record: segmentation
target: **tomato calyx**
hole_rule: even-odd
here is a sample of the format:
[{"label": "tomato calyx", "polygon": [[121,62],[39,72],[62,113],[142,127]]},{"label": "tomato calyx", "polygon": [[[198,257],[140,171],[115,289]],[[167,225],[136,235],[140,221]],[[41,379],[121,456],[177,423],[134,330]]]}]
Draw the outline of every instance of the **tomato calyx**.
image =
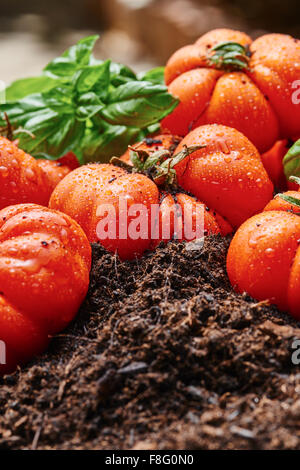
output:
[{"label": "tomato calyx", "polygon": [[174,155],[168,149],[159,150],[152,152],[139,149],[129,146],[130,152],[130,158],[132,165],[125,162],[116,157],[112,157],[110,163],[120,167],[131,173],[142,173],[149,177],[159,186],[169,187],[177,188],[177,178],[175,166],[194,152],[205,147],[204,145],[195,145],[189,147],[185,146],[180,152]]},{"label": "tomato calyx", "polygon": [[250,56],[250,51],[248,47],[232,41],[222,42],[213,47],[211,50],[212,55],[210,54],[207,58],[208,64],[212,66],[217,69],[228,71],[238,71],[248,69]]},{"label": "tomato calyx", "polygon": [[[283,193],[279,193],[277,196],[279,197],[290,204],[300,207],[300,200],[298,199]],[[291,181],[299,185],[300,187],[300,178],[296,176],[292,176],[288,179]]]}]

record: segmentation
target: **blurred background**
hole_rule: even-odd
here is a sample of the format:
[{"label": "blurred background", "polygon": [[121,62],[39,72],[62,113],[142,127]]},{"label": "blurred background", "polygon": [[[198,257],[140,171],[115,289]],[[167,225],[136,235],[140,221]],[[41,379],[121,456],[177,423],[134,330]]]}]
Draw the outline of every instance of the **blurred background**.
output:
[{"label": "blurred background", "polygon": [[0,0],[0,79],[8,83],[14,79],[38,74],[45,64],[83,36],[96,33],[102,36],[97,45],[96,56],[100,58],[109,58],[127,64],[137,71],[145,70],[156,65],[163,65],[173,51],[181,46],[194,41],[198,37],[212,28],[227,27],[240,29],[255,37],[266,32],[284,32],[299,37],[300,33],[299,20],[299,0],[210,0],[52,0],[47,2],[40,0]]}]

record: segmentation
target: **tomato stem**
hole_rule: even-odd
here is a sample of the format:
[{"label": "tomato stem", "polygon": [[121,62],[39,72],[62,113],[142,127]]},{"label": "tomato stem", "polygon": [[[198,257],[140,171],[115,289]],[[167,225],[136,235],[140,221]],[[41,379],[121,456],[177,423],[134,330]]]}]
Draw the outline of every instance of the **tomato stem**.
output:
[{"label": "tomato stem", "polygon": [[114,156],[110,160],[110,164],[111,164],[120,168],[125,169],[127,172],[131,173],[134,171],[134,167],[131,165],[125,162],[119,158]]},{"label": "tomato stem", "polygon": [[0,127],[0,133],[1,135],[5,134],[5,136],[8,140],[12,141],[13,139],[13,127],[6,112],[4,112],[4,119],[6,123],[6,126],[2,127]]},{"label": "tomato stem", "polygon": [[[277,196],[289,203],[298,207],[300,207],[300,200],[284,193],[279,193]],[[291,181],[299,185],[300,187],[300,178],[296,176],[292,176],[288,179]]]},{"label": "tomato stem", "polygon": [[141,173],[146,175],[152,179],[158,186],[177,187],[177,176],[174,167],[180,162],[196,151],[205,147],[205,145],[195,145],[189,147],[185,146],[180,152],[174,155],[168,150],[165,149],[152,152],[140,149],[129,146],[131,165],[116,157],[112,157],[110,163],[122,168],[131,173]]}]

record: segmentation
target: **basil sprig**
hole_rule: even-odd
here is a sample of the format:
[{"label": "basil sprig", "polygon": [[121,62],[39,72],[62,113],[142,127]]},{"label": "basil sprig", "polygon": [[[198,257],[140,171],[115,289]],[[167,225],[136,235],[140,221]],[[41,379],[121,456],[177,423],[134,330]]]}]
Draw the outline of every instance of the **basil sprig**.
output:
[{"label": "basil sprig", "polygon": [[159,122],[175,108],[178,102],[168,91],[164,83],[162,66],[143,74],[137,75],[127,67],[109,60],[101,61],[94,58],[92,51],[99,36],[91,36],[81,40],[47,65],[40,76],[16,81],[6,89],[7,103],[0,105],[0,127],[5,126],[4,113],[5,111],[15,131],[15,135],[19,140],[19,146],[36,158],[58,159],[69,151],[73,151],[81,163],[89,161],[108,161],[112,155],[120,155],[128,145],[159,129]]}]

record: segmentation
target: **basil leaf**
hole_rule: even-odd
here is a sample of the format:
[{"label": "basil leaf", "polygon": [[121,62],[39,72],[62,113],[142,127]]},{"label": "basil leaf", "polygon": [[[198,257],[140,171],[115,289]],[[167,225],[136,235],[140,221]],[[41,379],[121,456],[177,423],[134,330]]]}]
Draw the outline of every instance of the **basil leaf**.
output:
[{"label": "basil leaf", "polygon": [[72,46],[64,52],[62,56],[55,59],[48,64],[44,69],[44,73],[49,76],[53,78],[58,78],[66,81],[80,68],[89,64],[93,48],[99,36],[96,35],[85,38],[79,41],[76,45]]},{"label": "basil leaf", "polygon": [[164,74],[164,67],[157,67],[153,69],[152,68],[149,72],[139,74],[138,77],[139,80],[148,81],[155,84],[165,85]]},{"label": "basil leaf", "polygon": [[58,112],[66,114],[74,114],[74,105],[72,99],[72,89],[67,86],[60,86],[42,94],[45,104],[49,108]]},{"label": "basil leaf", "polygon": [[[82,139],[85,129],[85,125],[68,116],[52,116],[45,113],[40,119],[35,122],[28,122],[24,130],[18,133],[19,143],[20,147],[24,149],[33,156],[37,158],[42,155],[44,157],[47,155],[58,158],[70,151],[74,152],[79,159],[81,155],[80,151],[78,155],[78,149],[80,149],[80,140]],[[34,138],[28,133],[26,131],[33,132]]]},{"label": "basil leaf", "polygon": [[105,124],[105,126],[101,133],[95,129],[85,136],[84,140],[83,140],[84,156],[85,161],[96,161],[109,162],[112,156],[120,156],[127,148],[129,144],[141,139],[140,128],[121,126],[112,126]]},{"label": "basil leaf", "polygon": [[116,87],[131,81],[137,79],[136,74],[128,67],[122,64],[111,62],[110,67],[110,81],[113,86]]},{"label": "basil leaf", "polygon": [[[7,113],[12,124],[18,126],[22,125],[29,119],[35,116],[41,111],[45,108],[45,102],[41,94],[34,94],[27,97],[22,100],[12,103],[8,103],[0,105],[0,116],[2,111]],[[0,121],[0,125],[2,125],[6,122],[2,119]]]},{"label": "basil leaf", "polygon": [[291,176],[300,176],[300,139],[294,143],[294,144],[288,151],[284,157],[283,160],[284,172],[287,178]]},{"label": "basil leaf", "polygon": [[63,57],[67,58],[81,66],[88,65],[90,61],[91,55],[96,42],[99,38],[99,35],[93,35],[84,38],[78,41],[77,44],[72,46],[67,50],[63,53]]},{"label": "basil leaf", "polygon": [[78,120],[85,120],[90,119],[102,109],[104,105],[103,104],[97,95],[93,92],[89,92],[79,97],[77,104],[76,115]]},{"label": "basil leaf", "polygon": [[99,96],[105,97],[107,95],[108,91],[110,76],[110,62],[109,60],[100,65],[88,66],[80,70],[75,76],[75,88],[77,93],[85,93],[93,89],[93,90],[98,92]]},{"label": "basil leaf", "polygon": [[8,101],[0,106],[0,127],[6,128],[6,122],[2,117],[2,112],[6,112],[20,141],[20,147],[37,158],[41,156],[48,158],[58,158],[69,151],[73,151],[79,159],[110,161],[111,155],[121,155],[129,144],[141,139],[153,132],[159,131],[159,121],[173,110],[179,101],[171,96],[163,82],[163,68],[159,67],[143,74],[137,75],[127,66],[106,60],[98,60],[93,57],[92,51],[98,36],[91,36],[81,40],[47,65],[40,77],[16,81],[7,89]]},{"label": "basil leaf", "polygon": [[122,85],[116,88],[111,92],[109,97],[109,101],[113,103],[116,102],[123,101],[134,98],[139,98],[143,96],[148,96],[167,91],[166,86],[162,85],[154,84],[150,82],[144,81],[138,81],[136,80]]},{"label": "basil leaf", "polygon": [[10,85],[6,88],[6,98],[7,102],[19,100],[31,94],[44,92],[49,90],[55,87],[59,82],[59,81],[51,78],[47,76],[39,76],[41,77],[36,77],[17,80]]},{"label": "basil leaf", "polygon": [[110,104],[100,111],[101,116],[111,124],[119,125],[134,126],[142,128],[147,127],[162,119],[174,109],[177,103],[170,95],[160,94],[148,99],[144,98],[138,98],[118,103]]},{"label": "basil leaf", "polygon": [[134,126],[144,128],[149,126],[162,119],[174,109],[178,101],[168,93],[166,87],[161,85],[153,84],[149,82],[142,81],[142,82],[134,81],[120,86],[112,91],[109,96],[109,103],[104,109],[100,111],[101,116],[108,122],[112,124]]}]

